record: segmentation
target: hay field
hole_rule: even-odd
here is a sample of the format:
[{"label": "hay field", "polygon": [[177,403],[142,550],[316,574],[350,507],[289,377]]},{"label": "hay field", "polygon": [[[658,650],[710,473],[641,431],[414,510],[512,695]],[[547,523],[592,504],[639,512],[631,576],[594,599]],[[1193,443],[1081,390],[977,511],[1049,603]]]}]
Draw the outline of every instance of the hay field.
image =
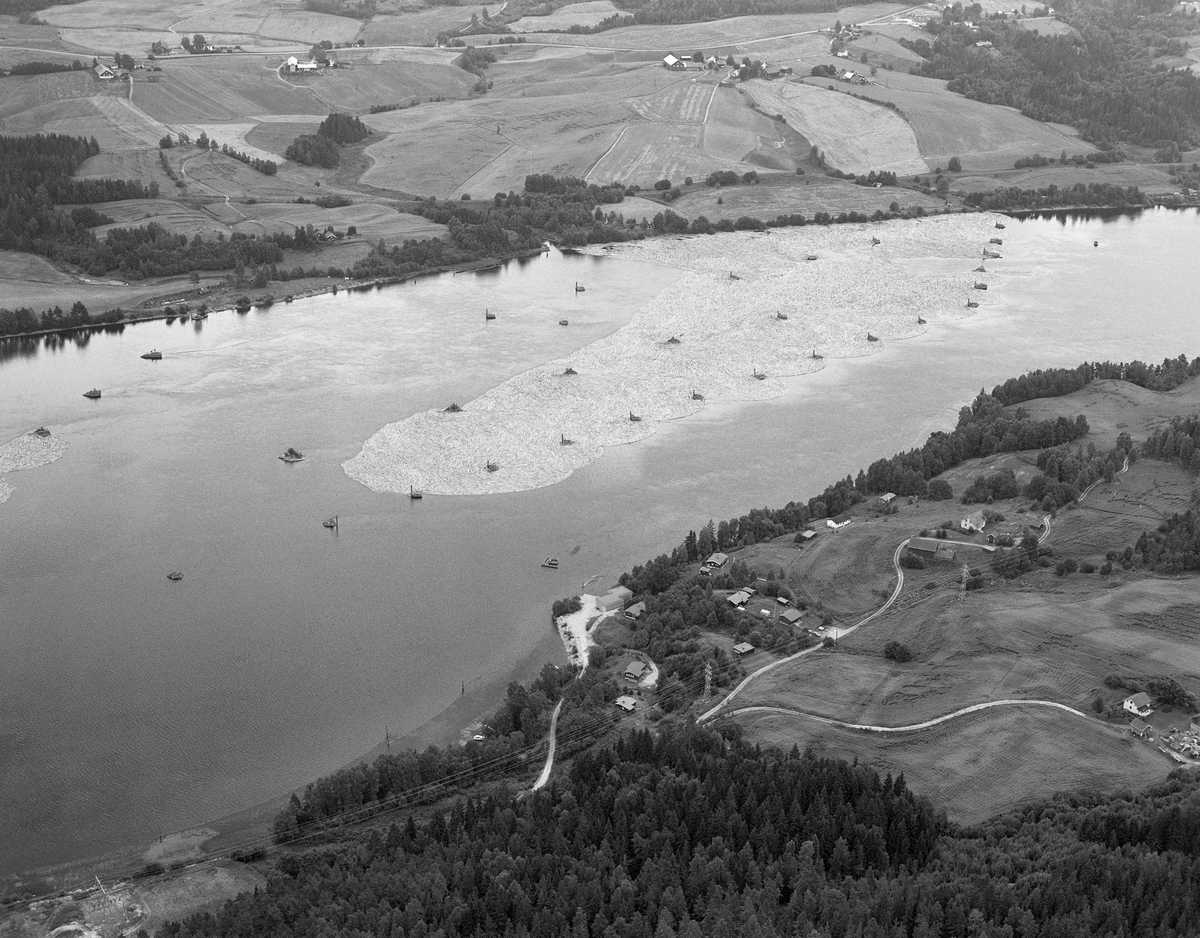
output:
[{"label": "hay field", "polygon": [[[672,210],[689,218],[703,215],[711,220],[748,216],[763,219],[773,218],[780,214],[799,212],[811,217],[821,211],[834,215],[854,211],[872,213],[877,210],[887,211],[894,201],[903,208],[922,206],[928,211],[942,208],[942,200],[908,189],[891,187],[877,188],[860,187],[846,181],[810,173],[806,176],[778,181],[769,177],[757,185],[742,185],[719,188],[697,187],[687,192],[670,206]],[[716,203],[719,197],[724,204]]]},{"label": "hay field", "polygon": [[698,125],[678,124],[647,124],[635,123],[625,128],[612,150],[605,154],[588,173],[588,179],[614,180],[624,183],[637,183],[645,187],[662,178],[681,181],[687,176],[702,178],[714,171],[730,168],[730,162],[709,156],[704,150],[704,128]]},{"label": "hay field", "polygon": [[550,30],[565,30],[574,25],[591,27],[612,16],[626,13],[609,0],[586,0],[586,2],[571,3],[557,9],[548,16],[526,16],[512,23],[509,28],[515,33],[543,32]]},{"label": "hay field", "polygon": [[[915,333],[917,311],[932,319],[958,317],[978,242],[992,229],[993,216],[978,214],[892,222],[885,228],[883,246],[871,247],[872,229],[859,225],[781,229],[768,234],[736,233],[721,238],[681,237],[609,246],[612,253],[676,267],[683,272],[675,284],[637,312],[622,329],[568,357],[518,375],[464,405],[463,413],[425,412],[380,429],[344,467],[349,476],[377,491],[403,493],[412,484],[430,494],[483,494],[518,491],[553,484],[598,458],[607,446],[630,443],[652,434],[660,421],[681,418],[705,406],[691,396],[697,389],[713,402],[769,399],[786,392],[789,377],[821,368],[810,352],[845,357],[869,354],[883,346],[866,340],[868,330],[887,340]],[[504,469],[492,474],[482,469],[488,459],[496,459]],[[951,263],[921,264],[915,259],[943,257]],[[575,441],[575,446],[560,446],[562,432]],[[781,322],[774,313],[787,310],[790,319]],[[811,252],[820,252],[817,262],[803,260]],[[563,377],[568,365],[578,374]],[[754,380],[756,368],[768,377]],[[630,422],[630,411],[644,419]]]},{"label": "hay field", "polygon": [[321,121],[314,116],[311,120],[296,121],[271,119],[258,122],[245,136],[246,142],[257,149],[269,153],[278,162],[283,160],[283,155],[287,148],[299,135],[316,133]]},{"label": "hay field", "polygon": [[467,7],[440,6],[418,11],[407,11],[397,15],[379,14],[366,24],[362,37],[368,47],[399,45],[428,45],[433,43],[439,33],[446,32],[453,34],[468,25],[472,12],[477,14],[485,7],[492,16],[499,11],[503,4],[498,3]]},{"label": "hay field", "polygon": [[305,85],[330,108],[343,111],[366,112],[373,105],[398,103],[407,104],[414,99],[426,101],[431,98],[466,98],[476,79],[473,75],[444,61],[439,64],[419,63],[408,60],[394,60],[376,65],[356,63],[352,68],[328,70],[323,76]]},{"label": "hay field", "polygon": [[806,596],[810,603],[821,601],[827,610],[835,614],[840,624],[851,624],[853,620],[874,610],[891,592],[896,581],[892,561],[896,546],[904,535],[895,525],[861,521],[835,532],[824,532],[801,552],[790,576],[799,595]]},{"label": "hay field", "polygon": [[1026,30],[1038,32],[1041,36],[1050,36],[1071,35],[1076,32],[1072,27],[1054,17],[1019,17],[1014,22],[1018,27]]},{"label": "hay field", "polygon": [[[388,137],[366,148],[375,165],[362,175],[362,182],[420,194],[491,196],[494,192],[520,188],[529,172],[581,175],[612,144],[630,115],[622,103],[593,94],[551,98],[483,99],[445,104],[436,109],[421,107],[366,116],[365,123]],[[436,148],[427,141],[437,140]]]},{"label": "hay field", "polygon": [[9,133],[61,133],[96,138],[104,149],[155,146],[166,128],[127,101],[127,87],[97,82],[90,71],[6,78],[0,91],[0,130]]},{"label": "hay field", "polygon": [[38,13],[38,17],[55,26],[78,29],[101,28],[117,24],[140,28],[164,30],[174,22],[184,22],[184,18],[202,13],[213,4],[205,0],[182,0],[176,3],[166,4],[158,0],[83,0],[83,2],[51,6]]},{"label": "hay field", "polygon": [[839,19],[843,22],[865,21],[890,15],[905,8],[898,4],[883,3],[842,7],[836,11],[795,15],[753,15],[703,23],[662,26],[631,26],[590,35],[561,34],[554,37],[554,42],[595,48],[658,51],[672,49],[689,53],[693,51],[737,50],[756,57],[753,43],[768,38],[792,35],[831,27]]},{"label": "hay field", "polygon": [[[1108,380],[1095,380],[1069,397],[1072,414],[1082,414],[1087,418],[1090,429],[1088,439],[1096,439],[1098,447],[1115,445],[1118,434],[1125,429],[1137,440],[1152,431],[1168,424],[1173,417],[1190,415],[1200,411],[1200,380],[1191,378],[1170,392],[1163,393],[1142,388],[1127,382]],[[1042,419],[1062,413],[1062,399],[1049,398],[1029,401],[1019,405],[1035,419]]]},{"label": "hay field", "polygon": [[717,90],[717,85],[711,81],[703,83],[680,80],[662,91],[632,100],[629,106],[637,115],[648,121],[678,123],[703,123],[708,105]]},{"label": "hay field", "polygon": [[1069,128],[1035,121],[1010,108],[985,104],[947,91],[944,82],[881,69],[873,79],[874,83],[855,91],[877,100],[893,102],[900,108],[915,134],[920,153],[929,167],[945,166],[951,156],[959,156],[966,171],[1011,168],[1014,159],[1034,153],[1057,154],[1064,148],[1071,154],[1089,149]]},{"label": "hay field", "polygon": [[[406,239],[440,237],[447,233],[446,226],[434,223],[420,216],[399,212],[387,206],[369,203],[364,203],[332,209],[322,209],[313,205],[289,204],[258,205],[244,209],[248,214],[252,213],[254,223],[272,233],[278,231],[289,232],[294,228],[311,223],[320,227],[331,225],[340,230],[355,224],[361,238],[373,242],[381,238],[389,243],[399,243]],[[363,253],[360,246],[358,253]]]},{"label": "hay field", "polygon": [[199,208],[192,208],[164,199],[152,200],[131,200],[97,204],[95,209],[115,219],[111,225],[99,226],[92,230],[101,239],[110,228],[157,223],[173,233],[186,235],[190,238],[198,234],[208,240],[220,234],[227,237],[233,232],[229,226],[215,220],[213,216]]},{"label": "hay field", "polygon": [[248,140],[249,135],[260,125],[255,121],[217,123],[213,122],[181,123],[172,126],[177,133],[183,131],[193,140],[198,139],[201,133],[205,133],[210,140],[245,153],[252,158],[280,161],[280,155],[273,151],[260,149]]},{"label": "hay field", "polygon": [[[1171,192],[1179,191],[1162,165],[1130,163],[1126,164],[1098,164],[1091,170],[1074,167],[1051,166],[1008,171],[990,179],[990,184],[984,181],[987,177],[970,179],[955,183],[954,188],[966,188],[969,180],[977,189],[992,188],[999,184],[1033,188],[1051,185],[1070,186],[1081,181],[1112,184],[1121,186],[1136,185],[1149,192]],[[1068,154],[1088,152],[1090,148],[1085,141],[1076,141],[1074,147],[1066,147]],[[964,169],[972,169],[971,165],[964,161]]]},{"label": "hay field", "polygon": [[[0,250],[0,281],[28,281],[38,283],[76,283],[75,279],[52,265],[48,260],[36,255],[19,252]],[[8,298],[0,299],[0,305],[7,305]]]},{"label": "hay field", "polygon": [[749,738],[769,745],[811,747],[821,756],[862,761],[881,773],[904,774],[910,788],[946,811],[951,820],[965,824],[977,823],[1003,812],[1062,791],[1090,788],[1106,791],[1143,787],[1149,781],[1164,778],[1171,766],[1152,748],[1134,741],[1124,731],[1054,711],[1014,708],[976,713],[920,733],[885,737],[828,726],[800,717],[767,714],[743,718]]},{"label": "hay field", "polygon": [[[199,123],[236,120],[259,115],[312,115],[324,118],[330,110],[306,85],[285,82],[276,72],[277,61],[246,57],[224,57],[208,56],[175,61],[165,60],[157,83],[137,83],[134,92],[134,102],[149,115],[168,124]],[[315,86],[322,80],[318,77],[305,80]]]},{"label": "hay field", "polygon": [[862,53],[867,53],[869,65],[878,65],[891,64],[893,68],[900,69],[907,72],[912,66],[923,61],[919,55],[897,42],[895,38],[877,33],[870,33],[848,44],[847,48],[851,51],[852,59],[857,63]]},{"label": "hay field", "polygon": [[830,166],[847,172],[866,173],[871,170],[888,170],[907,175],[928,171],[912,128],[897,114],[886,108],[800,82],[773,82],[755,80],[744,85],[751,98],[768,113],[782,113],[792,127],[823,151]]}]

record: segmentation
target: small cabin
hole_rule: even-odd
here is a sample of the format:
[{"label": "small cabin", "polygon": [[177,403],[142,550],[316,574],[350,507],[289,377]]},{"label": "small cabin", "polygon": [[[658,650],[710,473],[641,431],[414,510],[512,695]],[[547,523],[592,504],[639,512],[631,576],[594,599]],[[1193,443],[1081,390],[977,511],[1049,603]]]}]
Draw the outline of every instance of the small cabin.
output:
[{"label": "small cabin", "polygon": [[747,642],[742,642],[733,646],[733,652],[736,657],[740,658],[753,653],[756,647]]},{"label": "small cabin", "polygon": [[624,670],[624,676],[627,680],[636,681],[640,680],[644,675],[648,669],[645,663],[639,660],[636,660],[629,663]]},{"label": "small cabin", "polygon": [[639,602],[626,609],[624,614],[626,618],[636,621],[646,612],[646,606],[645,602]]},{"label": "small cabin", "polygon": [[619,697],[614,701],[614,705],[619,709],[627,713],[635,712],[636,708],[636,700],[630,696],[624,695]]}]

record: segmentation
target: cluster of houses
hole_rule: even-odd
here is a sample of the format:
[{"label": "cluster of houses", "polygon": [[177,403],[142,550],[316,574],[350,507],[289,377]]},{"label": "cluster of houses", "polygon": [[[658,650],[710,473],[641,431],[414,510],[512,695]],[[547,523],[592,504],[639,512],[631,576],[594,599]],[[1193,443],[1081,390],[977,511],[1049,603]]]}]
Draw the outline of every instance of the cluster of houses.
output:
[{"label": "cluster of houses", "polygon": [[[1181,731],[1174,727],[1159,740],[1180,757],[1178,761],[1200,760],[1200,714],[1191,716],[1189,727]],[[1147,718],[1153,714],[1152,701],[1148,694],[1140,692],[1125,699],[1122,703],[1123,710],[1132,716],[1129,725],[1130,732],[1138,738],[1153,740],[1156,735],[1154,727],[1147,722]]]}]

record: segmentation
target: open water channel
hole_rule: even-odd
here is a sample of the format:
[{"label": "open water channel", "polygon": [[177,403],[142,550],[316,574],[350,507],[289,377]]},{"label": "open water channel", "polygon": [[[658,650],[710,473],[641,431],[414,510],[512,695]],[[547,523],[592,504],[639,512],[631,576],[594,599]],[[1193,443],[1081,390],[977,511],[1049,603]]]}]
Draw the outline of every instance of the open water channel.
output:
[{"label": "open water channel", "polygon": [[[0,345],[0,444],[44,423],[69,446],[59,462],[6,476],[16,492],[0,508],[0,875],[93,856],[254,805],[343,764],[392,735],[409,732],[460,698],[463,686],[485,706],[508,682],[565,657],[549,621],[549,604],[594,577],[605,587],[625,568],[677,545],[690,527],[816,494],[828,483],[949,426],[978,390],[1031,368],[1074,365],[1085,359],[1145,359],[1200,354],[1200,304],[1196,284],[1200,213],[1156,210],[1138,216],[1045,218],[1006,222],[1002,287],[990,292],[977,314],[798,379],[774,402],[712,407],[606,456],[556,486],[510,495],[422,499],[375,494],[346,478],[341,467],[381,425],[422,410],[466,402],[508,377],[607,335],[678,275],[675,270],[626,260],[548,255],[483,273],[440,276],[364,293],[312,298],[247,314],[221,313],[200,324],[148,323],[78,341]],[[290,466],[276,458],[288,445],[304,450],[307,460]],[[157,364],[138,357],[153,346],[166,356]],[[539,568],[547,554],[561,559],[557,572]],[[80,397],[92,386],[104,389],[99,402]],[[319,523],[336,513],[336,533]]]}]

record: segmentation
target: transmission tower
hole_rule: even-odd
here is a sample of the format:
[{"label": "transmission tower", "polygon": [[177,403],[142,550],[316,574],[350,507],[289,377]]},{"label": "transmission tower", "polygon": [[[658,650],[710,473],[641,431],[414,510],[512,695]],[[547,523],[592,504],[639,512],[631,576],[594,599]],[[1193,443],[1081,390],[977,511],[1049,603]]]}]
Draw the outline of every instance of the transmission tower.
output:
[{"label": "transmission tower", "polygon": [[967,587],[967,582],[970,575],[968,565],[964,564],[962,568],[959,598],[960,601],[964,601],[966,597]]}]

